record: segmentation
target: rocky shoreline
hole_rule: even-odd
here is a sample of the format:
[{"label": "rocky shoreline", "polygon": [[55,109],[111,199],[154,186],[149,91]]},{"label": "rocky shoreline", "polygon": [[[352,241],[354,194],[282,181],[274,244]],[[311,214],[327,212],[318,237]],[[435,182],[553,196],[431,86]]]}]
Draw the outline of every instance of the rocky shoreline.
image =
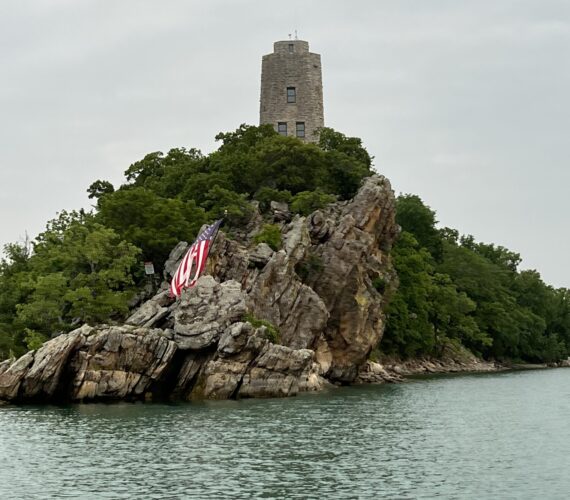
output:
[{"label": "rocky shoreline", "polygon": [[[334,385],[399,382],[408,376],[431,373],[488,372],[507,370],[508,366],[482,361],[463,348],[447,345],[440,359],[399,360],[387,358],[371,362],[384,330],[386,305],[399,284],[389,252],[400,230],[395,221],[395,197],[387,178],[376,175],[366,179],[353,200],[334,203],[307,216],[291,215],[286,204],[272,202],[271,214],[255,213],[247,227],[228,235],[220,232],[212,249],[206,273],[176,301],[168,296],[168,283],[189,244],[182,242],[174,249],[165,265],[164,283],[154,296],[134,304],[131,314],[122,325],[84,325],[74,331],[54,337],[37,350],[0,363],[0,401],[19,403],[83,402],[117,400],[166,400],[233,399],[256,397],[285,397]],[[280,229],[281,245],[275,249],[255,238],[268,223]]]},{"label": "rocky shoreline", "polygon": [[381,363],[369,361],[363,366],[355,383],[397,383],[404,382],[406,378],[420,375],[485,373],[512,371],[535,370],[565,367],[570,367],[570,360],[564,360],[559,362],[547,364],[513,363],[486,361],[471,355],[470,359],[436,358],[417,358],[404,361],[392,359],[386,359]]},{"label": "rocky shoreline", "polygon": [[401,362],[391,361],[383,364],[370,361],[365,365],[359,374],[357,381],[359,383],[396,383],[404,381],[406,377],[430,374],[473,373],[498,372],[508,370],[506,366],[493,362],[489,362],[477,359],[467,363],[448,359],[444,360],[440,359],[426,358],[420,359],[413,359]]},{"label": "rocky shoreline", "polygon": [[[376,175],[365,179],[354,199],[332,204],[305,217],[291,215],[287,206],[275,205],[271,214],[255,213],[247,227],[228,235],[220,232],[211,253],[206,274],[199,279],[195,287],[184,291],[180,300],[173,301],[168,295],[168,282],[189,245],[183,242],[175,248],[165,265],[165,281],[156,295],[138,306],[123,325],[85,325],[69,333],[53,338],[36,351],[0,364],[0,400],[15,402],[50,402],[57,401],[234,399],[252,397],[283,397],[336,384],[352,384],[382,336],[385,323],[385,308],[398,283],[390,255],[391,248],[399,232],[395,219],[395,196],[386,177]],[[256,239],[267,223],[280,229],[281,245],[275,249]]]}]

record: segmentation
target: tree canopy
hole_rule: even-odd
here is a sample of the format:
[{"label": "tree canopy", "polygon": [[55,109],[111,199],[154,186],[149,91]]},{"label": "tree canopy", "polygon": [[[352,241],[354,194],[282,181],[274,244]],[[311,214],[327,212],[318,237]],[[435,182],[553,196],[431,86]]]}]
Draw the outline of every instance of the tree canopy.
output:
[{"label": "tree canopy", "polygon": [[21,353],[25,347],[34,348],[52,335],[68,331],[75,325],[85,322],[102,322],[115,315],[127,312],[134,285],[132,274],[141,250],[121,239],[115,231],[99,223],[93,215],[75,212],[61,212],[58,217],[48,223],[46,231],[39,235],[33,245],[33,250],[20,245],[10,245],[7,250],[7,258],[0,265],[0,354],[5,357],[12,353]]},{"label": "tree canopy", "polygon": [[384,352],[401,356],[437,355],[447,341],[460,342],[477,354],[500,360],[511,359],[538,362],[549,362],[567,357],[570,353],[570,305],[568,290],[552,288],[544,283],[537,271],[517,271],[521,260],[520,255],[501,246],[476,242],[472,235],[460,236],[456,230],[448,228],[438,229],[435,212],[425,205],[418,196],[405,194],[397,199],[397,220],[403,231],[393,251],[393,258],[401,285],[389,308],[386,332],[380,346]]},{"label": "tree canopy", "polygon": [[[288,201],[294,212],[306,214],[336,199],[346,199],[355,194],[363,177],[371,174],[371,159],[359,140],[329,129],[322,129],[321,144],[305,143],[295,138],[280,136],[268,125],[258,127],[242,125],[236,131],[218,134],[219,149],[206,156],[196,149],[174,148],[167,153],[153,152],[129,166],[125,172],[125,182],[117,188],[105,180],[95,180],[86,191],[95,204],[93,213],[63,212],[48,224],[46,229],[31,245],[8,245],[0,265],[0,359],[39,346],[47,337],[66,331],[82,322],[112,321],[127,312],[127,304],[144,278],[142,261],[153,261],[155,269],[160,273],[170,251],[181,240],[192,241],[203,224],[220,217],[226,212],[231,227],[237,228],[247,225],[252,213],[252,200],[259,200],[260,210],[268,210],[270,201]],[[274,229],[270,241],[278,241]]]},{"label": "tree canopy", "polygon": [[[0,359],[23,353],[25,349],[38,347],[45,339],[85,322],[107,322],[122,318],[128,309],[128,304],[143,280],[143,261],[152,261],[159,273],[171,249],[181,240],[192,241],[202,225],[227,213],[231,228],[246,228],[254,209],[251,201],[257,201],[260,212],[268,212],[271,201],[287,202],[292,212],[306,215],[332,201],[352,198],[364,177],[372,174],[372,159],[359,139],[325,128],[321,130],[319,144],[305,143],[293,137],[282,137],[268,124],[258,127],[242,125],[236,131],[217,134],[218,149],[206,156],[196,149],[176,148],[165,153],[153,152],[126,168],[124,184],[116,187],[106,180],[95,180],[87,190],[95,205],[93,213],[62,211],[33,242],[7,245],[0,266]],[[537,271],[519,271],[520,255],[503,247],[477,241],[450,228],[438,228],[436,213],[416,195],[406,193],[397,199],[397,220],[403,231],[391,254],[401,284],[389,307],[386,331],[379,348],[385,353],[404,357],[441,354],[448,342],[460,343],[483,357],[547,362],[569,356],[570,348],[570,292],[566,289],[555,289],[545,284]],[[279,228],[268,223],[254,238],[278,249],[281,237]]]}]

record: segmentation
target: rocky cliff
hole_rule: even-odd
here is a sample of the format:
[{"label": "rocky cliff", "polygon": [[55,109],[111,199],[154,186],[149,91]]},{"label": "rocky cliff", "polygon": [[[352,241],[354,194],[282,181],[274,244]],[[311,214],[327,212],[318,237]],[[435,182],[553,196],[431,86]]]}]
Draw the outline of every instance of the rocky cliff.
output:
[{"label": "rocky cliff", "polygon": [[[166,280],[158,294],[138,307],[123,325],[87,325],[48,341],[38,350],[0,364],[0,401],[82,401],[112,399],[207,398],[212,399],[289,396],[308,390],[317,390],[328,384],[353,382],[382,335],[384,327],[384,309],[397,281],[388,253],[398,233],[394,212],[395,200],[388,180],[380,175],[367,178],[356,196],[350,201],[335,203],[306,217],[292,216],[283,204],[273,204],[272,222],[281,227],[282,247],[276,252],[266,244],[252,242],[264,221],[260,214],[253,218],[247,230],[230,238],[221,231],[211,251],[207,272],[192,289],[185,291],[180,299],[173,301],[168,297]],[[188,245],[182,242],[173,251],[165,267],[166,279],[173,273]]]}]

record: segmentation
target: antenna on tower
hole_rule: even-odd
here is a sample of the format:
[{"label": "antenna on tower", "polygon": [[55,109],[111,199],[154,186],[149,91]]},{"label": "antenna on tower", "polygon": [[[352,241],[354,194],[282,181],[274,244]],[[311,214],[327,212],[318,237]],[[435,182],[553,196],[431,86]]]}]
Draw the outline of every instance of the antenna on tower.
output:
[{"label": "antenna on tower", "polygon": [[297,31],[296,29],[295,32],[295,40],[298,40]]},{"label": "antenna on tower", "polygon": [[292,34],[290,33],[288,35],[290,41],[292,38]]}]

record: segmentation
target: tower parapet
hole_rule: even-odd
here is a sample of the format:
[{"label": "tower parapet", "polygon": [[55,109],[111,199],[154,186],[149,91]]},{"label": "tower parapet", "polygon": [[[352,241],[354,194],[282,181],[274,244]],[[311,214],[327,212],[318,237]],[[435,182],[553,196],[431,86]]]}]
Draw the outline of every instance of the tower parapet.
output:
[{"label": "tower parapet", "polygon": [[260,108],[260,124],[272,124],[281,135],[294,136],[306,141],[313,142],[318,141],[318,130],[324,126],[324,115],[321,58],[319,54],[309,52],[309,42],[301,40],[287,40],[274,42],[274,52],[263,56],[262,61]]}]

